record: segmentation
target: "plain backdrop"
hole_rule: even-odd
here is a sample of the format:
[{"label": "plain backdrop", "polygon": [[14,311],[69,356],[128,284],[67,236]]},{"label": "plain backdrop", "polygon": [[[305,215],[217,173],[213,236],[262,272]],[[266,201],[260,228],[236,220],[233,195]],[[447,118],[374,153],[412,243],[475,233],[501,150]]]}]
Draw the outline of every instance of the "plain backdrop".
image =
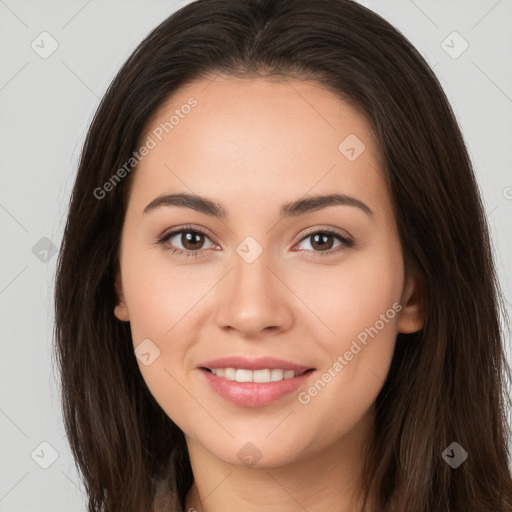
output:
[{"label": "plain backdrop", "polygon": [[[69,0],[60,2],[45,0],[0,0],[0,230],[0,312],[1,324],[0,391],[0,512],[85,512],[85,496],[63,431],[58,381],[51,363],[53,316],[52,305],[56,252],[60,246],[69,196],[76,171],[78,157],[88,125],[103,93],[121,65],[148,32],[186,2],[166,0]],[[501,285],[508,300],[509,316],[512,278],[512,30],[512,0],[378,0],[361,2],[391,22],[418,48],[438,76],[458,118],[473,161],[485,203]]]}]

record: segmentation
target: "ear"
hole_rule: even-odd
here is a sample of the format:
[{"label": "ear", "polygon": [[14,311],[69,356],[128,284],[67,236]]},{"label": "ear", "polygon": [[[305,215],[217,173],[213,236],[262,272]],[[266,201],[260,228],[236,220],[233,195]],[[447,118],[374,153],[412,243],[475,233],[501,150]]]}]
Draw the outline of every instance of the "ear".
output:
[{"label": "ear", "polygon": [[400,311],[398,319],[398,332],[405,333],[411,333],[419,331],[423,327],[424,321],[424,296],[420,281],[415,275],[409,274],[406,279],[401,300],[402,308]]},{"label": "ear", "polygon": [[125,300],[122,288],[121,277],[120,271],[118,270],[115,277],[115,286],[116,294],[118,298],[118,302],[114,309],[114,313],[117,318],[122,321],[129,321],[129,314],[127,306]]}]

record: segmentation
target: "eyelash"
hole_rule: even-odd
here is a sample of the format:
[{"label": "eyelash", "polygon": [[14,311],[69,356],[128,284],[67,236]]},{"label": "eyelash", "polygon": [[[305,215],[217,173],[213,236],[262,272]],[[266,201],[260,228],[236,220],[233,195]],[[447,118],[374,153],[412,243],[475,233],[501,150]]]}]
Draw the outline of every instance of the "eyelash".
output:
[{"label": "eyelash", "polygon": [[[168,240],[178,234],[185,232],[191,232],[197,234],[201,234],[208,238],[210,238],[207,233],[200,229],[190,226],[185,226],[181,228],[164,234],[157,240],[157,244],[162,245],[166,251],[170,251],[171,254],[175,254],[180,257],[191,258],[196,258],[202,250],[190,251],[183,250],[173,247],[171,247],[167,244]],[[322,257],[334,254],[340,251],[340,247],[349,248],[354,247],[354,241],[348,238],[344,237],[336,231],[329,229],[322,229],[308,232],[299,242],[299,243],[315,234],[326,234],[331,235],[339,239],[342,243],[342,245],[335,249],[331,249],[327,251],[309,251],[315,253],[315,257]]]}]

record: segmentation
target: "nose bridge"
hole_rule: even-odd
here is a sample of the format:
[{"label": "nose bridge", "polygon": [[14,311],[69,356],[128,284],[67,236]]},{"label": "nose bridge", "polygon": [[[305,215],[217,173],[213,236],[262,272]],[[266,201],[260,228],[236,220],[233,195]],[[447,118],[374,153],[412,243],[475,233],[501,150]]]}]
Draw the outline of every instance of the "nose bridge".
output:
[{"label": "nose bridge", "polygon": [[233,290],[235,294],[250,295],[260,294],[269,295],[274,283],[271,282],[274,276],[269,269],[272,264],[269,257],[269,251],[263,251],[258,254],[255,248],[250,246],[250,244],[240,244],[236,251],[237,252],[233,262],[234,267],[233,272]]},{"label": "nose bridge", "polygon": [[224,296],[219,302],[217,321],[220,328],[230,327],[247,336],[255,336],[261,331],[268,328],[279,329],[288,328],[292,320],[291,306],[289,302],[288,294],[284,293],[286,288],[274,274],[275,270],[270,270],[273,266],[270,256],[271,251],[265,251],[261,245],[249,238],[241,242],[233,254],[233,268],[222,292]]}]

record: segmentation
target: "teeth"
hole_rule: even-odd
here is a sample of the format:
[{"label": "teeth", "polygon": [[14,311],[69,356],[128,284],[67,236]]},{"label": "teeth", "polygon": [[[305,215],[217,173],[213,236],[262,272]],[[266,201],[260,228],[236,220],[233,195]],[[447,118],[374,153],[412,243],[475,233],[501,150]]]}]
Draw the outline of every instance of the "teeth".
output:
[{"label": "teeth", "polygon": [[244,369],[237,369],[236,372],[236,381],[239,382],[252,382],[253,380],[253,371]]},{"label": "teeth", "polygon": [[226,378],[228,380],[240,382],[248,382],[267,383],[292,378],[302,374],[304,372],[296,372],[292,370],[272,369],[249,370],[245,369],[225,368],[220,368],[216,369],[211,369],[212,374],[217,376]]}]

